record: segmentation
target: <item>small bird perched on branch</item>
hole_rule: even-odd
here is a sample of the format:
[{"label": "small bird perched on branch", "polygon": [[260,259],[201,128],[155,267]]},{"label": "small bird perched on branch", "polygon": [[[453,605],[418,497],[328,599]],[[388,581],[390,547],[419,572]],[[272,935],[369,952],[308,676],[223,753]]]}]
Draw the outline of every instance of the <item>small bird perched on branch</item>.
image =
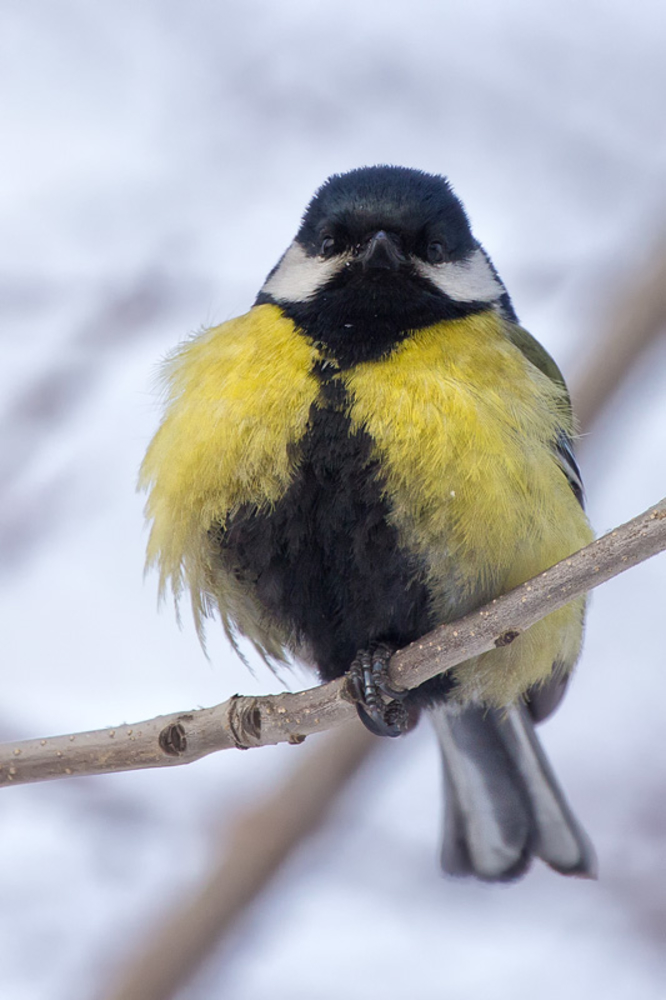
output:
[{"label": "small bird perched on branch", "polygon": [[562,873],[593,875],[595,854],[560,791],[532,727],[557,706],[580,650],[585,602],[580,598],[540,621],[510,644],[468,661],[408,693],[391,690],[386,668],[393,651],[518,585],[588,543],[593,537],[582,507],[582,486],[572,447],[574,428],[569,397],[561,373],[546,351],[519,325],[508,294],[487,254],[472,234],[464,209],[444,178],[409,169],[379,165],[333,176],[314,194],[294,240],[268,276],[250,312],[205,332],[181,346],[165,365],[168,406],[142,466],[141,483],[148,490],[147,517],[153,521],[147,555],[177,596],[189,588],[199,631],[206,616],[217,611],[229,636],[246,635],[270,662],[294,655],[313,665],[324,682],[350,671],[349,685],[364,723],[376,734],[394,736],[405,730],[410,709],[425,708],[432,718],[443,752],[447,797],[442,865],[446,872],[502,881],[522,874],[536,855]]}]

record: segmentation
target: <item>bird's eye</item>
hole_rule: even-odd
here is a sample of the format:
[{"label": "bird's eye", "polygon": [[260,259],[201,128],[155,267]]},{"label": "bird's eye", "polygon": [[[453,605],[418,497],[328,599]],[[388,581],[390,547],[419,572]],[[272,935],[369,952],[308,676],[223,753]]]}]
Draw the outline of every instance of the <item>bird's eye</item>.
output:
[{"label": "bird's eye", "polygon": [[335,239],[331,236],[325,236],[322,240],[319,252],[321,257],[329,257],[333,253],[335,246]]},{"label": "bird's eye", "polygon": [[442,263],[446,258],[446,253],[443,243],[436,241],[428,243],[427,252],[427,258],[429,263],[434,264]]}]

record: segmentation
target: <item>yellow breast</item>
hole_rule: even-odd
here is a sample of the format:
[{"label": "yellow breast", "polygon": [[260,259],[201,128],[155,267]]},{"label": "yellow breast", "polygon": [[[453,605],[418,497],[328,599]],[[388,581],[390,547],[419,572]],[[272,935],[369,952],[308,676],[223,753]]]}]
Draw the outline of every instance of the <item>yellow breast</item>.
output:
[{"label": "yellow breast", "polygon": [[406,546],[428,560],[439,616],[445,619],[519,583],[586,544],[592,538],[588,523],[554,457],[551,445],[561,427],[572,434],[565,391],[536,369],[506,337],[500,318],[489,312],[418,331],[384,360],[359,365],[344,377],[351,397],[351,415],[355,427],[365,427],[374,441],[386,477],[387,491],[392,499],[394,521]]},{"label": "yellow breast", "polygon": [[[519,583],[584,545],[591,537],[589,526],[551,450],[558,427],[572,432],[564,390],[536,369],[506,337],[501,319],[486,313],[415,332],[383,360],[364,363],[340,374],[348,394],[348,410],[352,431],[364,430],[371,438],[385,481],[385,491],[401,543],[427,565],[434,617],[444,621]],[[227,629],[237,627],[271,655],[278,655],[285,640],[280,630],[264,619],[252,596],[212,561],[207,531],[245,503],[268,511],[287,491],[294,475],[299,443],[306,433],[311,406],[319,398],[320,386],[312,368],[323,356],[275,306],[265,305],[211,330],[183,346],[165,366],[168,403],[164,419],[149,448],[141,470],[141,485],[149,490],[146,515],[153,521],[147,557],[159,565],[162,590],[169,580],[177,596],[187,582],[198,623],[212,601],[218,608]],[[504,705],[560,661],[569,670],[580,645],[582,602],[544,620],[513,644],[460,668],[461,693]]]},{"label": "yellow breast", "polygon": [[148,450],[141,469],[140,487],[150,490],[145,514],[153,523],[148,548],[148,563],[159,563],[162,589],[170,579],[176,595],[182,588],[184,574],[193,592],[204,585],[201,546],[210,525],[224,522],[227,514],[245,502],[268,507],[284,493],[293,475],[293,446],[305,432],[310,407],[318,392],[318,384],[311,372],[317,353],[275,306],[265,305],[211,330],[182,346],[166,363],[163,376],[169,400],[164,419]]}]

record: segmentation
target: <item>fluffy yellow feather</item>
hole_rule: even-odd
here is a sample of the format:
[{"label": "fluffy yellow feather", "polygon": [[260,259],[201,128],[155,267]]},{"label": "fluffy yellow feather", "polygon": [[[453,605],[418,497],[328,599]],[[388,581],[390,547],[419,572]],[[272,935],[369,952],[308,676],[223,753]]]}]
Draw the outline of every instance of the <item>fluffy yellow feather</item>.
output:
[{"label": "fluffy yellow feather", "polygon": [[[491,311],[461,320],[441,323],[413,334],[385,359],[360,364],[338,376],[348,390],[351,428],[369,433],[383,468],[393,521],[405,546],[426,559],[436,618],[445,622],[524,581],[588,542],[592,536],[587,520],[553,458],[551,443],[559,425],[572,432],[564,390],[534,367],[506,336],[506,323]],[[290,638],[212,556],[208,532],[246,503],[268,510],[287,489],[294,471],[293,450],[306,433],[310,409],[320,390],[311,368],[324,357],[274,305],[262,305],[185,343],[165,364],[163,375],[168,395],[165,417],[144,459],[139,483],[150,491],[146,511],[153,523],[148,546],[148,564],[159,564],[162,591],[169,581],[177,597],[185,585],[190,589],[198,628],[211,607],[217,608],[228,631],[240,630],[270,656],[279,657]],[[553,662],[571,663],[580,644],[583,602],[576,602],[539,623],[517,642],[458,668],[459,698],[477,697],[489,704],[504,705],[547,674]]]},{"label": "fluffy yellow feather", "polygon": [[[418,552],[428,561],[433,604],[438,621],[449,621],[530,578],[593,540],[588,521],[553,458],[552,443],[558,428],[574,433],[565,389],[534,367],[506,336],[506,323],[491,311],[417,331],[385,359],[356,366],[344,379],[352,395],[352,426],[366,428],[379,452],[398,532],[408,550]],[[552,663],[572,664],[580,646],[584,604],[581,599],[541,621],[516,642],[457,668],[461,700],[475,697],[488,704],[506,705],[534,683],[548,676]]]},{"label": "fluffy yellow feather", "polygon": [[159,566],[161,594],[169,583],[178,599],[185,583],[190,590],[197,629],[202,636],[202,617],[216,604],[228,632],[237,610],[235,625],[277,657],[281,651],[255,621],[260,635],[254,636],[233,580],[225,579],[211,563],[207,532],[245,502],[268,509],[286,489],[292,474],[292,446],[305,432],[311,404],[319,388],[310,370],[318,352],[295,332],[293,324],[274,306],[259,306],[183,344],[165,363],[162,374],[167,396],[166,413],[142,463],[139,486],[150,491],[145,512],[152,523],[146,563]]}]

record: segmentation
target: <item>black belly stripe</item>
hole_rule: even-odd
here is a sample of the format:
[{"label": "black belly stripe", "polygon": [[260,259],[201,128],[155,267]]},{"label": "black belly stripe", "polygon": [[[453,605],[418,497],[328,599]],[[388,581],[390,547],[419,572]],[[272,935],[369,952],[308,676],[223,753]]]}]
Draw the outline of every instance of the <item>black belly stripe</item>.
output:
[{"label": "black belly stripe", "polygon": [[247,504],[211,532],[226,568],[254,592],[263,606],[309,647],[323,680],[344,674],[357,651],[376,639],[403,646],[431,628],[424,567],[399,545],[396,529],[388,522],[389,502],[382,496],[382,477],[377,460],[372,457],[372,441],[366,432],[353,433],[345,409],[345,388],[336,376],[336,368],[325,363],[316,371],[321,383],[321,394],[311,409],[307,433],[298,446],[297,471],[289,490],[269,513]]}]

